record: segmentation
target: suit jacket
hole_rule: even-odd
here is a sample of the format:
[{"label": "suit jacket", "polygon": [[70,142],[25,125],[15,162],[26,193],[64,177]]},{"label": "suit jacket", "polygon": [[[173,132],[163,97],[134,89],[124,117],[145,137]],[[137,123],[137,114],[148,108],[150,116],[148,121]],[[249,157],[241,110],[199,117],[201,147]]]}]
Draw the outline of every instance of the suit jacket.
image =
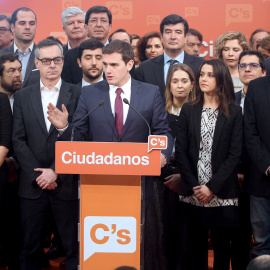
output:
[{"label": "suit jacket", "polygon": [[[36,45],[34,43],[33,50],[31,52],[28,62],[25,75],[24,81],[22,86],[23,88],[30,85],[29,82],[31,80],[35,81],[36,83],[36,79],[31,78],[32,76],[32,70],[35,70],[36,68],[34,61],[35,57],[34,53]],[[14,53],[14,42],[12,45],[7,48],[4,49],[0,51],[0,54],[9,52]]]},{"label": "suit jacket", "polygon": [[[242,131],[243,133],[242,112],[241,107],[234,104],[229,105],[229,111],[230,117],[226,118],[224,114],[220,113],[217,119],[213,141],[211,161],[213,174],[211,179],[206,185],[214,194],[221,198],[234,198],[238,196],[239,188],[238,180],[236,172],[236,168],[241,155],[242,145]],[[193,192],[192,188],[199,185],[197,173],[197,165],[199,157],[201,125],[202,103],[193,106],[191,103],[186,103],[182,108],[179,120],[178,132],[176,138],[176,161],[180,169],[181,179],[179,190],[179,194],[184,195],[192,195]]]},{"label": "suit jacket", "polygon": [[270,76],[270,58],[268,58],[265,60],[266,66],[267,76]]},{"label": "suit jacket", "polygon": [[235,101],[237,105],[240,105],[241,101],[241,98],[242,90],[235,93],[236,100]]},{"label": "suit jacket", "polygon": [[68,44],[67,44],[63,46],[63,53],[65,56],[65,54],[68,50]]},{"label": "suit jacket", "polygon": [[[135,79],[139,80],[140,81],[150,83],[159,86],[162,98],[165,99],[165,91],[164,70],[164,54],[161,55],[156,57],[142,62],[135,72]],[[184,52],[184,61],[183,63],[189,66],[192,70],[195,76],[199,69],[199,67],[206,61],[202,58],[193,56],[188,54]]]},{"label": "suit jacket", "polygon": [[[104,105],[96,110],[87,118],[80,123],[75,130],[75,140],[80,141],[90,140],[104,142],[147,142],[149,133],[148,127],[144,121],[130,107],[129,109],[126,121],[121,134],[119,138],[116,130],[114,117],[112,113],[109,92],[109,86],[107,81],[102,81],[92,85],[83,87],[81,96],[79,101],[78,106],[73,118],[73,122],[60,138],[63,140],[69,140],[72,126],[78,122],[82,117],[99,104],[100,100],[104,100],[105,101]],[[169,162],[171,154],[173,142],[167,120],[167,115],[164,109],[163,102],[159,93],[158,87],[131,79],[131,96],[130,103],[135,109],[139,111],[148,122],[151,128],[152,134],[164,135],[168,136],[168,148],[163,151]]]},{"label": "suit jacket", "polygon": [[[61,199],[68,200],[77,199],[77,183],[75,175],[59,175],[60,181],[57,188],[52,191],[42,190],[36,183],[36,179],[41,173],[35,172],[33,168],[50,168],[54,170],[55,156],[55,143],[58,139],[58,132],[52,124],[49,131],[47,131],[42,106],[40,88],[40,82],[16,92],[14,101],[13,120],[13,133],[12,137],[14,150],[21,167],[19,178],[19,196],[30,199],[36,199],[40,197],[43,192],[48,192]],[[63,80],[62,83],[57,104],[57,106],[60,110],[62,103],[66,106],[69,113],[69,121],[71,121],[79,99],[81,88],[65,83]]]},{"label": "suit jacket", "polygon": [[270,76],[263,77],[253,80],[249,83],[247,94],[245,99],[244,114],[244,129],[245,145],[251,161],[250,170],[250,178],[248,190],[252,195],[270,198],[270,177],[264,174],[270,165],[270,129],[269,125],[270,121]]}]

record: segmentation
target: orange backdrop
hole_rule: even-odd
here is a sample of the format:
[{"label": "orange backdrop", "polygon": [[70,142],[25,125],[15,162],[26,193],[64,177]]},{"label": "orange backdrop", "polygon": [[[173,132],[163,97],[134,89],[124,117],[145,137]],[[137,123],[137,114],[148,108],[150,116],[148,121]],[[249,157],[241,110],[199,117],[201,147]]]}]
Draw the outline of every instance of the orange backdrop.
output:
[{"label": "orange backdrop", "polygon": [[61,13],[66,7],[73,6],[78,6],[85,10],[94,5],[103,5],[108,7],[113,13],[112,32],[118,28],[125,28],[129,33],[142,35],[150,31],[159,30],[159,24],[163,17],[172,13],[176,13],[187,19],[190,27],[198,30],[203,34],[204,44],[201,54],[204,52],[206,58],[213,57],[213,45],[216,38],[221,34],[227,31],[235,30],[243,32],[249,38],[251,33],[258,28],[263,28],[270,30],[269,22],[270,4],[270,0],[180,0],[168,0],[164,1],[150,0],[116,1],[92,0],[48,0],[44,1],[38,0],[0,0],[1,6],[1,13],[11,15],[14,10],[19,7],[26,6],[34,10],[37,16],[38,29],[35,41],[36,42],[50,35],[57,37],[64,43],[66,42],[66,35],[62,32]]}]

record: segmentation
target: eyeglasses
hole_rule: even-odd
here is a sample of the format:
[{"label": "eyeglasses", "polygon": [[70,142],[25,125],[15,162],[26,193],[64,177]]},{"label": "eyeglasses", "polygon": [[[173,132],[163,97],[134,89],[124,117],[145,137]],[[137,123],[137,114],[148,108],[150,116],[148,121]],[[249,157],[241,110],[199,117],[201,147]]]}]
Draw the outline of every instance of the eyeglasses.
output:
[{"label": "eyeglasses", "polygon": [[4,27],[0,27],[0,34],[4,34],[8,31],[12,31],[9,29]]},{"label": "eyeglasses", "polygon": [[92,24],[97,24],[98,22],[99,20],[101,24],[107,24],[109,20],[105,18],[99,18],[101,19],[97,18],[91,18],[93,19],[89,19],[89,22]]},{"label": "eyeglasses", "polygon": [[40,62],[41,60],[42,65],[50,65],[53,60],[54,64],[59,64],[63,63],[63,57],[56,57],[52,59],[48,58],[45,58],[41,59],[37,58]]},{"label": "eyeglasses", "polygon": [[238,65],[239,69],[240,70],[244,70],[249,66],[250,69],[253,70],[258,69],[256,68],[261,67],[260,64],[256,63],[252,63],[246,64],[247,63],[242,63]]}]

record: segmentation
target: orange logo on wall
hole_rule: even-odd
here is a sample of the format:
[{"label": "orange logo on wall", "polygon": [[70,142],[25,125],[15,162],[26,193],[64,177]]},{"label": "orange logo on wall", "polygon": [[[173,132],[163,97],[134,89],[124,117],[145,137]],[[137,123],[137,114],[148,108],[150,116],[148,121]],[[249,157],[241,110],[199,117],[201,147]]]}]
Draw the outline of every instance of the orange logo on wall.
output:
[{"label": "orange logo on wall", "polygon": [[167,136],[157,135],[152,135],[148,136],[148,152],[149,152],[154,149],[167,149]]},{"label": "orange logo on wall", "polygon": [[186,18],[190,16],[198,16],[199,14],[199,8],[197,7],[186,7],[185,10],[185,16]]},{"label": "orange logo on wall", "polygon": [[133,5],[132,1],[107,1],[106,4],[107,8],[111,11],[113,19],[132,19],[133,9]]},{"label": "orange logo on wall", "polygon": [[147,18],[147,26],[149,25],[158,24],[159,26],[160,22],[160,15],[148,15]]},{"label": "orange logo on wall", "polygon": [[250,4],[227,4],[226,7],[226,26],[234,22],[252,22],[253,20],[253,6]]},{"label": "orange logo on wall", "polygon": [[81,7],[81,0],[62,0],[62,10],[63,10],[69,7]]}]

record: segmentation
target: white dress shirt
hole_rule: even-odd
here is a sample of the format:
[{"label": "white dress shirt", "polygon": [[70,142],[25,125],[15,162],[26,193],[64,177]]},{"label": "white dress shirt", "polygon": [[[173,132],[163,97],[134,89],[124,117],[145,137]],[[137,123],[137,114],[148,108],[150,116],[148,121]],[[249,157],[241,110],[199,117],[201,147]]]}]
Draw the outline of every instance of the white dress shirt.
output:
[{"label": "white dress shirt", "polygon": [[49,132],[51,124],[51,123],[47,118],[48,115],[47,114],[48,109],[47,108],[49,103],[51,103],[55,106],[56,106],[58,99],[62,81],[61,78],[60,78],[56,85],[50,90],[47,87],[46,88],[40,80],[40,84],[41,98],[43,111],[46,127],[48,132]]},{"label": "white dress shirt", "polygon": [[[112,85],[111,85],[109,85],[109,92],[111,107],[113,115],[114,117],[115,115],[115,100],[117,95],[116,93],[116,89],[120,87]],[[122,101],[125,97],[130,103],[131,93],[131,78],[129,78],[128,82],[120,88],[124,91],[123,92],[121,95]],[[123,124],[125,124],[129,108],[129,105],[123,103]]]},{"label": "white dress shirt", "polygon": [[[82,87],[90,85],[92,85],[86,81],[82,78]],[[103,73],[99,81],[98,81],[95,83],[102,81],[103,81]]]}]

